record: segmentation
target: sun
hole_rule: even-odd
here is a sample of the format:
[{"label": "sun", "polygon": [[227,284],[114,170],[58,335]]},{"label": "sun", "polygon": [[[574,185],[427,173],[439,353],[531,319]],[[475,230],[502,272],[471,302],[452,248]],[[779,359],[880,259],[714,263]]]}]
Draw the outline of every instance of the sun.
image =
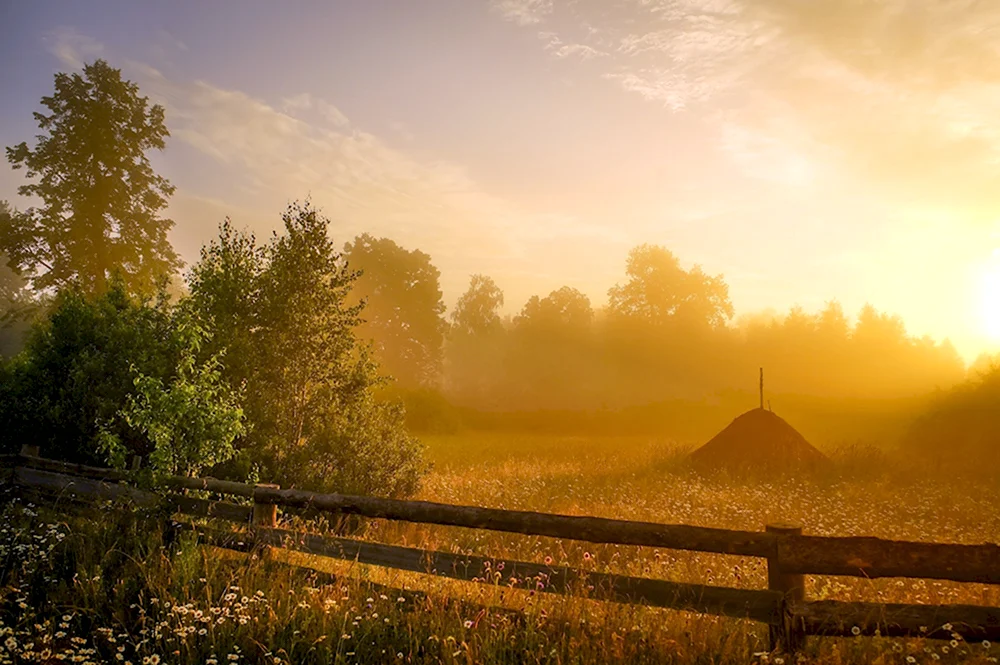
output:
[{"label": "sun", "polygon": [[982,289],[982,314],[986,333],[993,341],[1000,341],[1000,249],[996,249],[993,254],[983,276]]}]

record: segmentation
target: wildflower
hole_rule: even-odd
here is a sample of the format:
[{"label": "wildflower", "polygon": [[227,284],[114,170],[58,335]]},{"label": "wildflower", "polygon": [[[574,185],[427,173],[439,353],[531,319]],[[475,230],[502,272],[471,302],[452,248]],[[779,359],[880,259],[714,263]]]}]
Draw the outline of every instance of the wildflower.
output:
[{"label": "wildflower", "polygon": [[860,635],[861,631],[859,627],[858,626],[854,626],[851,630],[852,635],[856,636]]},{"label": "wildflower", "polygon": [[987,640],[984,640],[982,643],[982,647],[985,649],[989,649],[991,647],[991,643]]},{"label": "wildflower", "polygon": [[916,661],[915,657],[911,656],[907,656],[906,658],[906,662],[912,664],[916,662]]},{"label": "wildflower", "polygon": [[545,565],[551,565],[553,560],[551,556],[546,556],[544,560]]},{"label": "wildflower", "polygon": [[216,656],[215,654],[211,654],[207,660],[205,665],[218,665],[218,661]]},{"label": "wildflower", "polygon": [[943,630],[947,631],[951,631],[953,627],[951,623],[947,623],[942,626]]},{"label": "wildflower", "polygon": [[402,659],[404,656],[405,655],[401,652],[397,652],[396,656],[398,659]]},{"label": "wildflower", "polygon": [[464,627],[467,629],[471,628],[473,626],[473,622],[470,620],[466,620],[464,623]]},{"label": "wildflower", "polygon": [[588,561],[592,558],[590,553],[588,552],[590,551],[585,551],[583,556],[584,560]]}]

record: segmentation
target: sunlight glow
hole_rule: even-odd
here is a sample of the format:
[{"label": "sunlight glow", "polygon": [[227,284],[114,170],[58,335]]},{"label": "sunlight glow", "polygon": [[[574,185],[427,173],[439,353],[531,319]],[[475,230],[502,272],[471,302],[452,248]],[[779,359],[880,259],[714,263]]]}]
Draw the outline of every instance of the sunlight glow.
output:
[{"label": "sunlight glow", "polygon": [[1000,341],[1000,249],[995,250],[983,276],[982,289],[982,314],[987,335],[993,340]]}]

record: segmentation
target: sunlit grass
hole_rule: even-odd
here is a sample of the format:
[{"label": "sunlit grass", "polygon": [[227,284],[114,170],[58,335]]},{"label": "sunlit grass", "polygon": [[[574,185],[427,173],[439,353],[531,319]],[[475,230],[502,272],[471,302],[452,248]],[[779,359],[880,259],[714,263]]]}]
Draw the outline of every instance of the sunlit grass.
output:
[{"label": "sunlit grass", "polygon": [[[55,662],[53,653],[78,662],[188,663],[265,662],[617,663],[734,663],[786,661],[786,655],[764,654],[767,629],[752,622],[537,593],[526,589],[455,581],[277,550],[261,557],[194,545],[183,536],[172,552],[161,548],[156,526],[162,518],[65,518],[59,513],[13,506],[0,526],[0,554],[6,563],[0,607],[4,634],[15,641],[0,648],[0,662]],[[973,543],[1000,540],[1000,490],[995,483],[968,483],[894,466],[892,460],[848,450],[837,472],[818,479],[703,480],[684,471],[684,448],[664,439],[467,435],[427,439],[435,468],[417,498],[454,503],[756,530],[773,521],[795,521],[812,534],[857,535]],[[373,521],[357,535],[380,542],[668,579],[757,589],[766,587],[766,564],[760,559],[585,543],[457,528]],[[803,657],[810,662],[996,662],[996,646],[910,639],[809,639]],[[1000,604],[1000,590],[991,586],[928,581],[809,577],[808,597],[896,602]],[[859,473],[876,460],[887,467]]]}]

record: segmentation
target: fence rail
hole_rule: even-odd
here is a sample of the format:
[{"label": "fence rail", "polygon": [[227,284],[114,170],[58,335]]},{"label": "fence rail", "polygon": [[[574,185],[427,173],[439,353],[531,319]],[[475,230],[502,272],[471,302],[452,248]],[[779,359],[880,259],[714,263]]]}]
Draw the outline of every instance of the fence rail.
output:
[{"label": "fence rail", "polygon": [[[713,615],[752,619],[769,625],[772,648],[797,649],[807,635],[917,635],[950,639],[953,631],[968,638],[1000,640],[1000,608],[969,605],[882,604],[834,601],[809,601],[804,595],[804,576],[809,574],[866,577],[903,577],[1000,584],[1000,547],[995,544],[968,545],[898,541],[867,537],[824,537],[803,535],[798,525],[770,525],[760,532],[653,523],[311,492],[203,478],[169,477],[162,481],[163,492],[143,491],[125,484],[131,473],[45,459],[28,446],[20,455],[0,458],[14,487],[79,500],[124,499],[143,506],[163,505],[182,515],[225,520],[249,527],[237,535],[190,524],[204,542],[224,547],[279,547],[327,557],[474,582],[506,585],[549,593],[584,595],[602,600],[688,610]],[[634,545],[766,558],[768,565],[768,589],[739,589],[637,577],[374,543],[350,538],[322,536],[276,528],[277,507],[287,508],[550,537],[598,543]],[[254,499],[252,506],[186,496],[188,489]],[[951,632],[940,628],[951,623]]]}]

